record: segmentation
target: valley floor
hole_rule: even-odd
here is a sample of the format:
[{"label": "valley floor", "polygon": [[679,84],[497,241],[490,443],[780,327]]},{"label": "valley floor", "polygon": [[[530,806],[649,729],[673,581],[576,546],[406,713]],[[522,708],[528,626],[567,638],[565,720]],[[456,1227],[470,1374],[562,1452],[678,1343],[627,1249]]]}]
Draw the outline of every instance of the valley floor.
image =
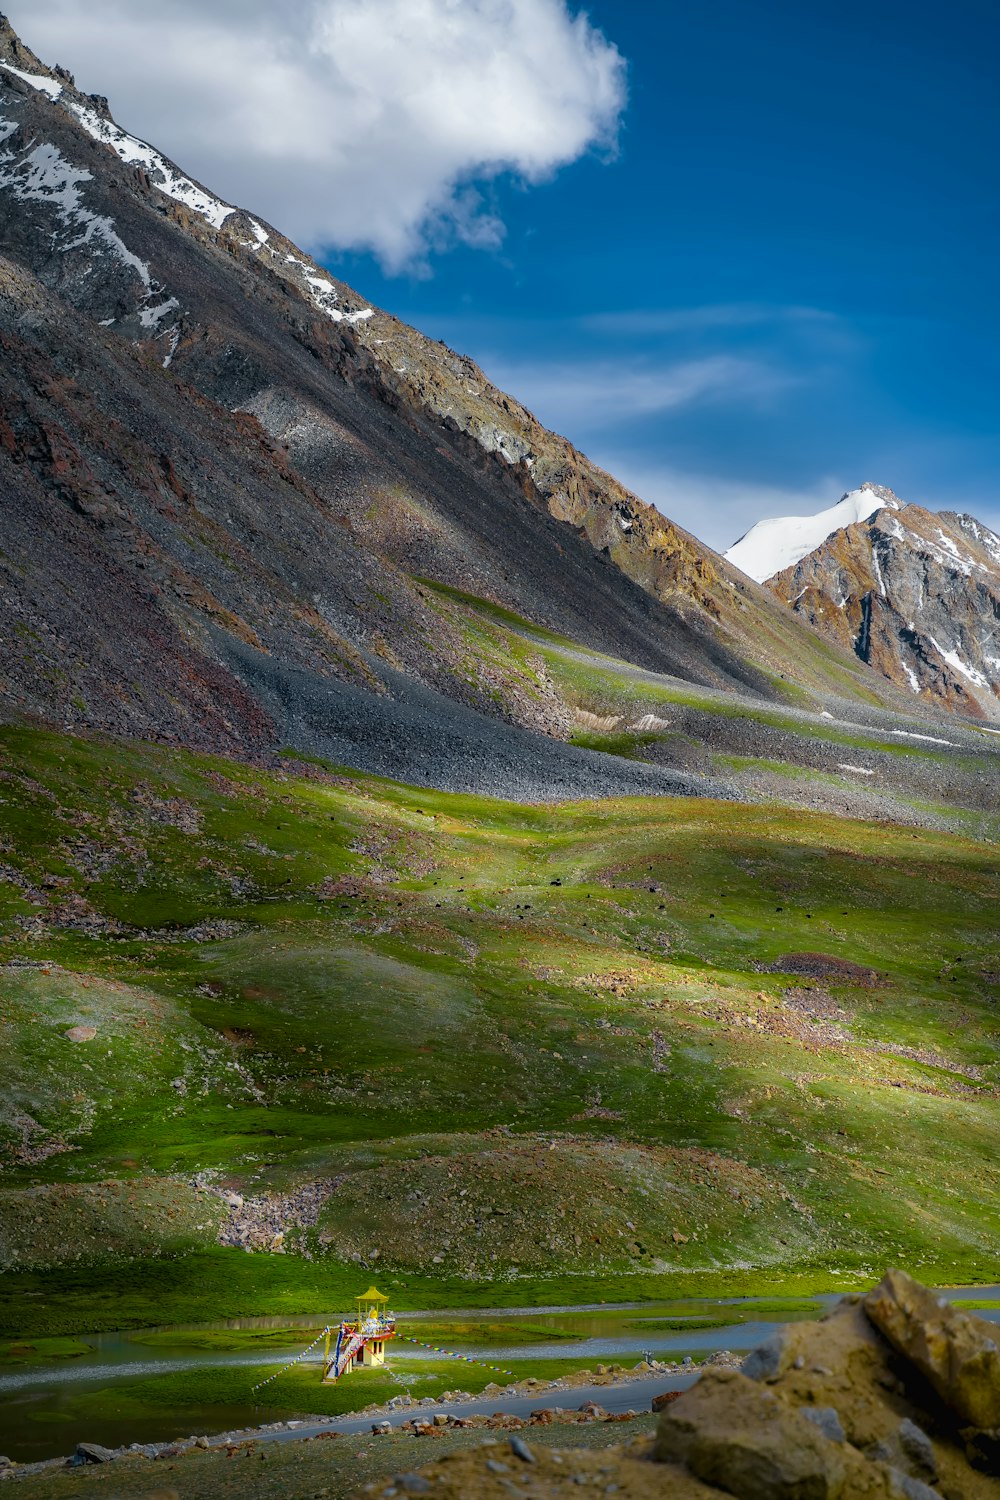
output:
[{"label": "valley floor", "polygon": [[0,892],[0,1146],[0,1329],[14,1341],[259,1314],[337,1314],[374,1277],[399,1310],[640,1300],[759,1292],[810,1293],[861,1284],[895,1262],[940,1285],[995,1282],[1000,1256],[996,997],[1000,983],[999,854],[994,845],[952,832],[786,806],[657,797],[529,806],[407,787],[290,756],[267,772],[220,759],[10,726],[2,732],[3,864]]}]

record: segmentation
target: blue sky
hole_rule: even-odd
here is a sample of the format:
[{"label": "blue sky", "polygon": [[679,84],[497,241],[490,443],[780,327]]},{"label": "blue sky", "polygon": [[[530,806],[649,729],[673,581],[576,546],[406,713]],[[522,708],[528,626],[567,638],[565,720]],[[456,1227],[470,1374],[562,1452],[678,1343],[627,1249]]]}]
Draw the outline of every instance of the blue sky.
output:
[{"label": "blue sky", "polygon": [[491,376],[643,494],[715,546],[725,547],[759,515],[815,509],[866,478],[890,485],[905,498],[933,506],[964,508],[1000,525],[1000,447],[996,418],[1000,339],[997,284],[998,91],[991,73],[1000,45],[1000,10],[989,4],[816,3],[732,0],[657,4],[623,0],[590,5],[588,14],[627,59],[629,95],[616,156],[595,152],[528,189],[507,178],[481,189],[507,226],[500,248],[430,251],[423,274],[386,275],[371,255],[326,254],[328,266],[382,305],[480,361]]},{"label": "blue sky", "polygon": [[818,510],[866,479],[932,507],[965,509],[1000,527],[1000,448],[996,420],[1000,336],[996,266],[998,218],[1000,8],[994,0],[658,0],[596,0],[584,14],[569,0],[252,0],[5,0],[14,23],[45,59],[70,65],[82,86],[109,95],[118,121],[162,148],[219,194],[269,218],[369,298],[478,359],[490,375],[635,489],[713,545],[724,548],[760,516]]}]

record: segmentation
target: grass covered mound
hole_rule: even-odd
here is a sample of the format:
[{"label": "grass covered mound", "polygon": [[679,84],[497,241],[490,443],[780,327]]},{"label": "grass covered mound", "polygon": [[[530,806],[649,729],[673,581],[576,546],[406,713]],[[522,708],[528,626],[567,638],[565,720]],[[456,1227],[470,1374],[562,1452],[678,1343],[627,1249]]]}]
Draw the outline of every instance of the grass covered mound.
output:
[{"label": "grass covered mound", "polygon": [[[4,821],[0,899],[0,1252],[10,1306],[28,1315],[17,1274],[62,1267],[46,1284],[109,1327],[96,1272],[141,1257],[151,1292],[146,1321],[226,1310],[322,1311],[328,1293],[376,1270],[432,1306],[437,1283],[452,1300],[583,1300],[614,1284],[623,1296],[707,1285],[860,1280],[889,1260],[945,1281],[992,1279],[1000,1242],[996,999],[1000,975],[997,850],[956,836],[783,808],[664,798],[531,807],[408,788],[291,759],[271,772],[174,751],[7,728],[0,753]],[[278,1252],[250,1276],[208,1268],[246,1261],[238,1247]],[[186,1252],[163,1295],[156,1258]]]},{"label": "grass covered mound", "polygon": [[343,1260],[362,1258],[399,1269],[418,1270],[437,1265],[460,1275],[483,1279],[515,1262],[519,1271],[556,1272],[571,1264],[579,1271],[626,1270],[642,1265],[664,1271],[687,1242],[702,1240],[715,1258],[729,1249],[731,1264],[783,1262],[792,1244],[804,1255],[811,1247],[811,1222],[767,1173],[711,1152],[560,1136],[504,1135],[499,1138],[426,1142],[434,1154],[377,1164],[349,1175],[326,1202],[319,1218],[319,1241]]}]

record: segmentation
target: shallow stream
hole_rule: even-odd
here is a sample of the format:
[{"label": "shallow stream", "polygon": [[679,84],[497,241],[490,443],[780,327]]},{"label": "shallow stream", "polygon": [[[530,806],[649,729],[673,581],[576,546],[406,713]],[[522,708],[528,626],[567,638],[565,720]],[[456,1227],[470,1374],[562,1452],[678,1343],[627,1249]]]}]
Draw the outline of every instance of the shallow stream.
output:
[{"label": "shallow stream", "polygon": [[[190,1434],[231,1431],[273,1420],[281,1398],[273,1386],[268,1408],[254,1405],[248,1387],[247,1403],[143,1408],[129,1396],[128,1382],[187,1371],[285,1365],[324,1327],[324,1318],[271,1316],[80,1336],[89,1351],[72,1358],[34,1359],[22,1365],[0,1365],[0,1452],[21,1463],[72,1452],[77,1441],[88,1440],[114,1447],[130,1443],[163,1441]],[[819,1316],[837,1297],[791,1300],[783,1312],[777,1299],[687,1299],[682,1306],[643,1304],[419,1312],[400,1315],[400,1330],[420,1339],[420,1322],[469,1324],[509,1322],[512,1330],[527,1326],[537,1333],[536,1342],[460,1342],[458,1352],[475,1360],[502,1366],[520,1380],[537,1360],[569,1360],[584,1369],[609,1360],[633,1365],[647,1353],[661,1360],[703,1355],[721,1349],[750,1350],[787,1321]],[[285,1331],[286,1340],[245,1350],[200,1349],[183,1346],[183,1334],[270,1329]],[[1000,1286],[947,1292],[951,1300],[1000,1301]],[[397,1342],[398,1357],[451,1362],[448,1354]],[[81,1417],[80,1396],[100,1397],[92,1414]],[[490,1410],[512,1408],[521,1397],[492,1399]],[[420,1379],[409,1377],[398,1386],[420,1397]],[[142,1342],[149,1335],[177,1337],[177,1345]],[[287,1343],[288,1328],[302,1328],[302,1345]],[[311,1356],[319,1379],[322,1343]],[[980,1316],[1000,1323],[1000,1310],[980,1312]],[[768,1317],[753,1317],[756,1302],[767,1308]],[[456,1363],[454,1386],[462,1387],[462,1371]],[[349,1418],[337,1418],[332,1425],[348,1430]],[[359,1405],[367,1404],[371,1391],[359,1392]],[[564,1335],[545,1340],[546,1327]],[[512,1376],[496,1375],[498,1384],[508,1384]]]}]

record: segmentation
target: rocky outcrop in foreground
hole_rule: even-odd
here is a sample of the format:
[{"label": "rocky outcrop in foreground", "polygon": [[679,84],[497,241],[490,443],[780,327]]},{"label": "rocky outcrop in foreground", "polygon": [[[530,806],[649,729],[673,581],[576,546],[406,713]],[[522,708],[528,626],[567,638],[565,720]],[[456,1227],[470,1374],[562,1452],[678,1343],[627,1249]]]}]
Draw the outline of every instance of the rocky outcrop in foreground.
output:
[{"label": "rocky outcrop in foreground", "polygon": [[545,1450],[516,1438],[503,1450],[496,1444],[458,1453],[392,1484],[368,1487],[367,1494],[431,1493],[443,1500],[477,1497],[618,1495],[623,1500],[662,1496],[677,1500],[726,1495],[748,1500],[971,1500],[1000,1495],[1000,1353],[992,1324],[961,1312],[902,1273],[890,1272],[869,1296],[845,1298],[822,1322],[790,1325],[751,1354],[741,1370],[707,1369],[695,1386],[663,1408],[655,1437],[607,1451]]}]

